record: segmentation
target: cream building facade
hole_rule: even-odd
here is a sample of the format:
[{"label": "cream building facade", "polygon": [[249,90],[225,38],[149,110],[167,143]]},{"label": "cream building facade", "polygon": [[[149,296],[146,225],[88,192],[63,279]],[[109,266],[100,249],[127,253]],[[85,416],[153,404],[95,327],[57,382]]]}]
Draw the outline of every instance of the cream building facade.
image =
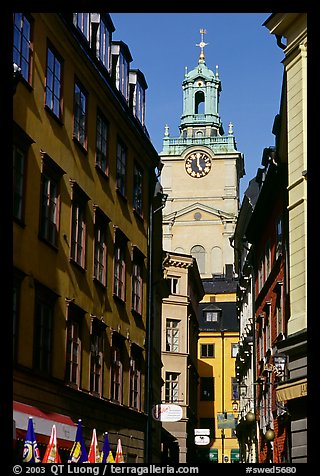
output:
[{"label": "cream building facade", "polygon": [[200,30],[203,39],[199,45],[201,49],[198,64],[192,71],[186,72],[182,83],[183,95],[183,111],[180,124],[180,136],[171,139],[168,126],[165,127],[165,135],[163,141],[163,149],[159,154],[164,165],[161,180],[164,192],[168,197],[163,219],[163,246],[165,250],[189,254],[197,259],[201,278],[210,278],[214,274],[225,274],[225,264],[233,264],[233,251],[229,241],[234,232],[239,206],[239,182],[244,173],[243,155],[237,150],[231,122],[225,136],[219,113],[219,98],[221,90],[221,83],[217,66],[215,73],[206,66],[204,52],[206,44],[203,40],[204,30]]},{"label": "cream building facade", "polygon": [[161,353],[163,366],[162,371],[162,379],[164,383],[162,390],[162,403],[178,405],[183,412],[180,421],[162,422],[164,429],[172,435],[175,441],[174,447],[176,451],[171,447],[164,448],[163,462],[185,463],[191,462],[195,455],[194,430],[197,426],[197,395],[198,381],[197,358],[198,327],[197,314],[199,302],[203,297],[204,291],[196,260],[190,256],[176,253],[166,252],[164,260],[164,272],[169,284],[169,296],[163,299],[162,308],[162,322]]}]

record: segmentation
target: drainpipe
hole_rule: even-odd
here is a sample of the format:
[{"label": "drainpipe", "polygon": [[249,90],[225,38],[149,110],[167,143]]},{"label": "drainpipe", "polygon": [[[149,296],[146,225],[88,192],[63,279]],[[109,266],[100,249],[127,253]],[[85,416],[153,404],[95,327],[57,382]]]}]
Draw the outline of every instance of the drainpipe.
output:
[{"label": "drainpipe", "polygon": [[[163,209],[166,203],[167,195],[163,194],[161,185],[156,181],[154,188],[150,187],[149,225],[148,240],[148,286],[147,309],[146,335],[147,339],[146,346],[146,361],[145,396],[146,400],[145,411],[147,419],[146,420],[146,427],[144,443],[145,449],[145,463],[151,464],[152,460],[152,406],[153,402],[152,383],[152,367],[153,363],[152,359],[153,341],[153,232],[153,220],[154,214]],[[154,197],[161,195],[161,204],[158,208],[154,210]]]},{"label": "drainpipe", "polygon": [[[224,361],[224,333],[225,329],[221,329],[222,347],[222,377],[221,382],[222,380],[222,413],[226,412],[225,411],[225,391],[224,387],[225,383],[224,378],[224,366],[225,368]],[[224,428],[221,429],[222,449],[222,463],[224,463],[224,445],[225,435]]]},{"label": "drainpipe", "polygon": [[[257,348],[256,335],[255,312],[255,281],[254,258],[254,247],[252,250],[251,264],[252,296],[252,306],[253,328],[253,411],[256,416],[257,389],[257,385],[255,384],[257,380],[257,371],[256,367],[257,361],[257,354],[256,356]],[[255,454],[255,463],[259,462],[258,461],[258,424],[255,420],[255,432],[254,436]]]}]

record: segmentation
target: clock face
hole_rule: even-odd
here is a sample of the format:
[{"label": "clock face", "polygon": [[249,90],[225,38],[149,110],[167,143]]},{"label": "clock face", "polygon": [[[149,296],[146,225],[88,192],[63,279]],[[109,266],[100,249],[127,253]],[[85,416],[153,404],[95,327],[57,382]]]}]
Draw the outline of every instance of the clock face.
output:
[{"label": "clock face", "polygon": [[201,151],[196,151],[191,153],[186,157],[185,162],[185,167],[186,171],[190,176],[194,178],[198,178],[203,177],[209,173],[211,168],[211,159],[209,155],[205,152]]}]

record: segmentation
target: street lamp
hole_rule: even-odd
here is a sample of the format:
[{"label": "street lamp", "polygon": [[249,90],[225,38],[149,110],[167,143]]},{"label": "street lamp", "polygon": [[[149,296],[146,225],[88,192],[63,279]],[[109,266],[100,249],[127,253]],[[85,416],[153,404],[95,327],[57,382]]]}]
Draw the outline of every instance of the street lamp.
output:
[{"label": "street lamp", "polygon": [[232,408],[233,412],[237,412],[238,410],[238,403],[235,399],[232,403]]}]

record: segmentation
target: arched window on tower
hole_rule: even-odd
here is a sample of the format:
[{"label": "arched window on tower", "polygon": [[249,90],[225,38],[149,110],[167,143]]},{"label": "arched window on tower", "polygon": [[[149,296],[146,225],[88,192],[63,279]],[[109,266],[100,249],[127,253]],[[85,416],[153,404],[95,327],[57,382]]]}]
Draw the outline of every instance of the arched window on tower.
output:
[{"label": "arched window on tower", "polygon": [[195,114],[204,114],[204,110],[205,96],[203,91],[197,91],[195,95]]},{"label": "arched window on tower", "polygon": [[205,251],[204,247],[200,245],[196,245],[191,248],[190,253],[194,259],[195,258],[197,261],[198,267],[200,274],[204,274],[205,272]]},{"label": "arched window on tower", "polygon": [[222,251],[220,247],[216,246],[212,248],[212,273],[217,275],[222,274],[223,274],[223,268]]}]

